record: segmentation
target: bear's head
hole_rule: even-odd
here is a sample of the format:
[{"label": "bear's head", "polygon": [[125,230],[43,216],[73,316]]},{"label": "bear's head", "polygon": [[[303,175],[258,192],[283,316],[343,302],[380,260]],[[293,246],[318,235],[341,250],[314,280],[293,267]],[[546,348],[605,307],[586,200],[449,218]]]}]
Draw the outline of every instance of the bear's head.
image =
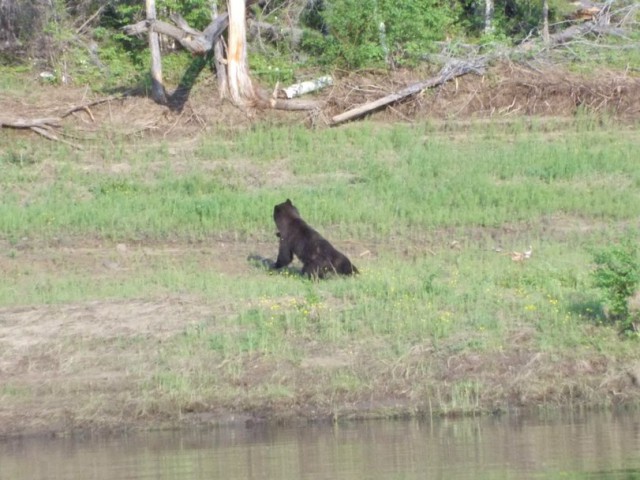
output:
[{"label": "bear's head", "polygon": [[288,199],[283,203],[279,204],[274,207],[274,211],[273,215],[275,223],[280,231],[287,226],[290,220],[295,219],[300,219],[301,217],[296,207],[292,203],[290,199]]}]

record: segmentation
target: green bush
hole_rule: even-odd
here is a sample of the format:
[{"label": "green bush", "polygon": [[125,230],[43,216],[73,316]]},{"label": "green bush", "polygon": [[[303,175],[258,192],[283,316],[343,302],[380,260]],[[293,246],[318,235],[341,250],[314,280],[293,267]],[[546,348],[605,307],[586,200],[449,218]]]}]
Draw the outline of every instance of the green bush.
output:
[{"label": "green bush", "polygon": [[384,62],[402,64],[409,62],[417,56],[431,49],[434,41],[442,39],[454,22],[454,14],[448,4],[433,0],[415,0],[404,2],[397,2],[393,0],[336,0],[328,3],[322,14],[328,35],[324,37],[309,37],[305,45],[312,54],[322,54],[321,60],[326,63],[333,63],[349,68],[356,68],[372,66],[381,66]]},{"label": "green bush", "polygon": [[[198,29],[204,29],[211,20],[211,4],[210,0],[157,0],[156,5],[156,13],[158,18],[166,21],[172,12],[177,12],[188,22],[191,27]],[[110,3],[109,7],[102,17],[102,23],[112,27],[119,28],[129,24],[135,23],[145,18],[146,16],[144,3],[137,0],[117,0]]]},{"label": "green bush", "polygon": [[596,266],[594,273],[595,285],[605,291],[606,301],[610,309],[610,315],[613,320],[621,323],[623,330],[631,330],[633,326],[633,319],[630,314],[629,307],[629,300],[635,293],[640,283],[640,259],[638,253],[637,243],[628,238],[623,243],[605,248],[595,254],[594,258]]},{"label": "green bush", "polygon": [[435,0],[424,0],[404,2],[398,2],[394,0],[380,0],[382,19],[385,23],[385,28],[391,54],[395,60],[401,63],[403,59],[410,59],[431,49],[434,42],[445,38],[454,21],[454,13],[448,3]]}]

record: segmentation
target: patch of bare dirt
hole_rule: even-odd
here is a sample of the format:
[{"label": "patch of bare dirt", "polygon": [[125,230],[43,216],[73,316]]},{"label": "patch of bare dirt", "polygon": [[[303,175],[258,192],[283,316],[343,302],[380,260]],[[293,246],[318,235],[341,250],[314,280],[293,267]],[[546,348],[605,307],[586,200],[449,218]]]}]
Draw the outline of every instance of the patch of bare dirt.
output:
[{"label": "patch of bare dirt", "polygon": [[10,371],[9,365],[13,359],[35,346],[66,341],[76,337],[83,338],[94,337],[109,339],[141,336],[161,341],[185,328],[184,319],[197,322],[211,314],[211,308],[188,297],[169,297],[151,300],[99,301],[65,305],[42,305],[0,309],[0,344],[4,345],[3,354],[0,358],[0,372]]},{"label": "patch of bare dirt", "polygon": [[[30,433],[63,432],[78,428],[131,427],[137,418],[154,416],[142,407],[149,399],[137,398],[141,383],[152,381],[150,370],[158,368],[161,345],[192,327],[234,314],[240,306],[192,294],[174,292],[156,294],[139,298],[12,306],[0,306],[0,436]],[[199,268],[223,275],[251,275],[256,271],[245,259],[252,248],[261,248],[260,244],[248,244],[229,242],[144,244],[105,244],[89,239],[65,238],[46,244],[24,239],[14,245],[0,244],[0,276],[4,279],[12,279],[18,291],[29,283],[53,277],[81,279],[82,283],[126,282],[133,276],[153,275],[156,268],[171,269],[172,265],[195,264]],[[162,423],[162,415],[157,415],[152,423]],[[275,250],[275,245],[264,246],[265,252]]]},{"label": "patch of bare dirt", "polygon": [[[90,407],[90,402],[101,403],[105,400],[119,406],[127,404],[126,398],[136,390],[136,386],[144,377],[143,366],[153,364],[153,354],[148,345],[159,344],[184,329],[187,323],[202,321],[212,315],[211,306],[193,297],[183,296],[138,300],[97,301],[58,305],[46,305],[0,308],[0,436],[36,432],[65,431],[81,426],[75,417]],[[100,419],[96,417],[94,427],[100,425]],[[85,418],[84,423],[94,423]]]}]

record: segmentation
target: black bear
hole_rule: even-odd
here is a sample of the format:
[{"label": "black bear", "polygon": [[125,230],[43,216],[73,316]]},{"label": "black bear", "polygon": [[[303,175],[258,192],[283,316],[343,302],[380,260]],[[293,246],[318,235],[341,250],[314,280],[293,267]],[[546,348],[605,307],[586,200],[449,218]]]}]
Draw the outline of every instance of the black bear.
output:
[{"label": "black bear", "polygon": [[273,268],[278,269],[289,265],[293,259],[293,255],[297,256],[303,264],[302,274],[306,275],[312,278],[322,278],[328,273],[332,272],[344,275],[349,275],[358,273],[357,269],[346,256],[333,247],[328,241],[302,219],[296,208],[288,198],[284,203],[279,204],[274,207],[274,220],[278,230],[279,244],[278,256]]}]

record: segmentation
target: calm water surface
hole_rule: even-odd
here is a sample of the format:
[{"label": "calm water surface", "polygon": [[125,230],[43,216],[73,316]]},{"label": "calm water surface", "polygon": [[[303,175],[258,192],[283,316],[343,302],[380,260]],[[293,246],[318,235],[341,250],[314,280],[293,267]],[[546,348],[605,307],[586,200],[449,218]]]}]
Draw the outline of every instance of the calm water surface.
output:
[{"label": "calm water surface", "polygon": [[19,439],[0,441],[0,479],[199,479],[203,478],[238,479],[453,479],[611,479],[640,480],[640,413],[563,415],[553,419],[501,417],[493,418],[427,421],[378,421],[349,423],[337,426],[319,425],[291,428],[261,426],[228,428],[186,433],[159,433],[115,438],[67,439]]}]

